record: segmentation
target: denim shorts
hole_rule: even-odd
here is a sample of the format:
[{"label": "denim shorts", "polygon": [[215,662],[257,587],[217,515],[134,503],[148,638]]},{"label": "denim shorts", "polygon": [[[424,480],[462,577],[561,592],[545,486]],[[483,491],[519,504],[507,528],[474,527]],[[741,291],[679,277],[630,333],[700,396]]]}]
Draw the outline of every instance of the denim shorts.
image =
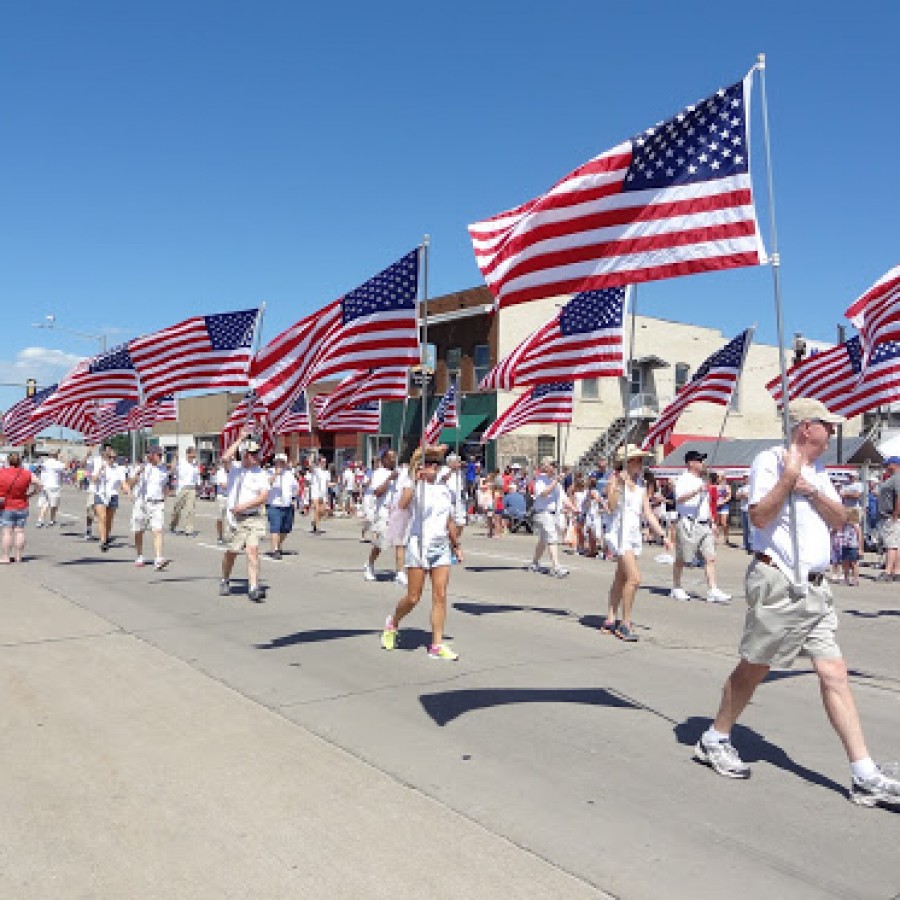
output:
[{"label": "denim shorts", "polygon": [[405,559],[405,568],[421,568],[427,570],[443,567],[449,567],[452,563],[451,547],[448,541],[435,542],[424,547],[424,560],[419,556],[419,541],[417,537],[411,536],[407,545]]},{"label": "denim shorts", "polygon": [[13,510],[4,508],[0,513],[0,526],[7,528],[24,528],[28,517],[28,509],[20,510]]},{"label": "denim shorts", "polygon": [[294,510],[293,506],[278,506],[270,505],[266,507],[270,533],[276,534],[289,534],[292,530],[294,518]]},{"label": "denim shorts", "polygon": [[119,503],[119,499],[118,495],[112,495],[106,503],[99,494],[94,494],[94,506],[102,506],[114,510],[118,508]]}]

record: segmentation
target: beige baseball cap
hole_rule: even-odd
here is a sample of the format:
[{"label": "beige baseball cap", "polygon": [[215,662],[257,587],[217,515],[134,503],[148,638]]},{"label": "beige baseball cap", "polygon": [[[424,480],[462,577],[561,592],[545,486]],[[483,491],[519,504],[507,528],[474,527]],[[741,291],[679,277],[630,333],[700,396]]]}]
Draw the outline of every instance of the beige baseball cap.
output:
[{"label": "beige baseball cap", "polygon": [[826,406],[819,400],[812,398],[798,398],[789,402],[788,409],[790,421],[795,425],[805,421],[818,420],[825,423],[837,425],[845,422],[845,418],[830,412]]}]

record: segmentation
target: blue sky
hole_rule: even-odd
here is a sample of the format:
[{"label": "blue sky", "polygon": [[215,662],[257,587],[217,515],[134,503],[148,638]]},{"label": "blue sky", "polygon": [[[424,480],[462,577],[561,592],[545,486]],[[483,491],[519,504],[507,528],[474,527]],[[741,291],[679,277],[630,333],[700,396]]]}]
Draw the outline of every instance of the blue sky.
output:
[{"label": "blue sky", "polygon": [[[192,315],[267,304],[265,338],[355,286],[431,235],[430,296],[481,284],[465,225],[537,195],[583,161],[746,74],[760,51],[766,54],[786,332],[833,340],[845,306],[900,259],[897,251],[898,137],[896,47],[900,6],[766,2],[740,7],[708,3],[516,2],[302,4],[298,2],[44,2],[5,4],[0,19],[0,74],[4,135],[0,148],[0,295],[4,326],[0,339],[0,381],[53,380],[97,342],[30,326],[52,313],[61,327],[107,335],[110,345]],[[776,341],[771,269],[759,268],[659,282],[640,288],[640,312],[720,328],[729,336],[756,321],[759,341]],[[770,247],[758,92],[753,103],[755,192],[766,245]],[[0,409],[20,398],[20,388],[0,388]]]}]

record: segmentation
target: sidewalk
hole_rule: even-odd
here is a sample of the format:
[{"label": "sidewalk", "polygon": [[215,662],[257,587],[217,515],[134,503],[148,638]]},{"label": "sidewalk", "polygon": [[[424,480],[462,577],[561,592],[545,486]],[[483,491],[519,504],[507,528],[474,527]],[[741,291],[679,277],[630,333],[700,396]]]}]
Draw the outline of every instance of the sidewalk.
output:
[{"label": "sidewalk", "polygon": [[293,897],[390,898],[581,898],[606,896],[594,889],[198,671],[31,581],[28,565],[0,570],[0,683],[4,700],[0,717],[5,752],[0,787],[5,802],[0,833],[0,896],[18,898],[282,898]]}]

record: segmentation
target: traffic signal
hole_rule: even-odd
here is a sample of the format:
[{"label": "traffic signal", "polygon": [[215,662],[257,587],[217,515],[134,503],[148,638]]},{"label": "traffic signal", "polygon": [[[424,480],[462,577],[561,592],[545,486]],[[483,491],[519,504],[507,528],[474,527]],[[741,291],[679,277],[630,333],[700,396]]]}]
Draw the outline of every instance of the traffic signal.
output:
[{"label": "traffic signal", "polygon": [[26,384],[26,397],[30,398],[34,397],[37,388],[37,384],[36,379],[28,378]]}]

